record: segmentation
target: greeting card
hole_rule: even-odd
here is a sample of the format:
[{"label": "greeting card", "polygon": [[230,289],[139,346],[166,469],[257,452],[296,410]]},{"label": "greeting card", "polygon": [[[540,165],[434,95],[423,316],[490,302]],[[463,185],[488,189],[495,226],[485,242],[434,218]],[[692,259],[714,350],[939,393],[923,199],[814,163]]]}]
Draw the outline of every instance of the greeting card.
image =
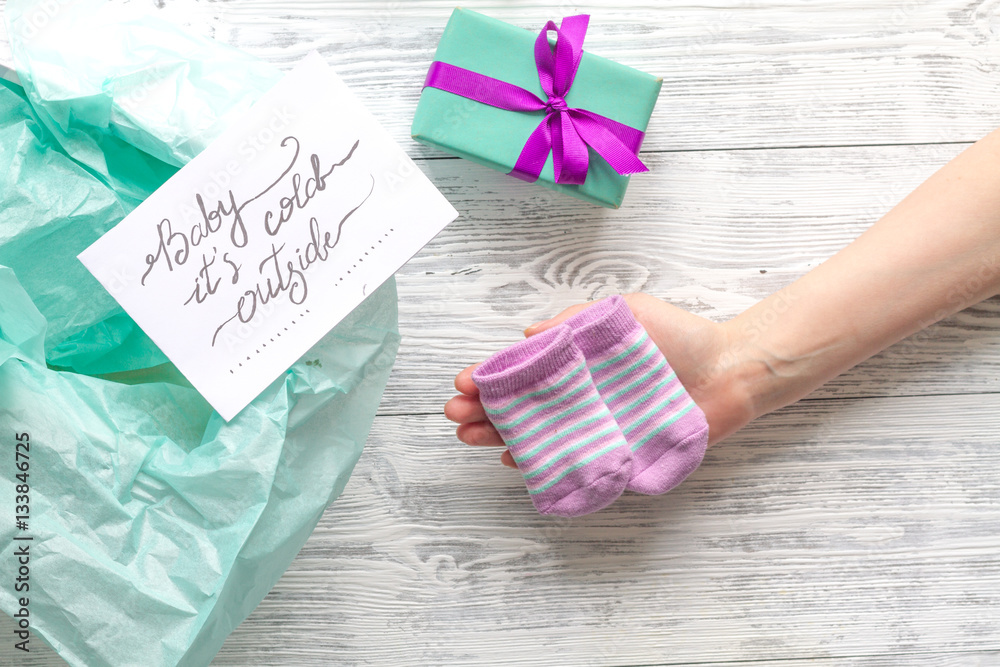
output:
[{"label": "greeting card", "polygon": [[78,257],[224,419],[231,419],[452,220],[458,214],[317,54],[310,54],[257,102],[248,113],[111,230]]}]

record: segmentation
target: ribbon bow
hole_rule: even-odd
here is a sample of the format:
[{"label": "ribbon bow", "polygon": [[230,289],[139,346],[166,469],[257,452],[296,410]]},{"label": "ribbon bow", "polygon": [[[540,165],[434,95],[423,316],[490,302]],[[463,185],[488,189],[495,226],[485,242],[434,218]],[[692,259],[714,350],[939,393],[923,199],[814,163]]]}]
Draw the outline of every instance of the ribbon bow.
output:
[{"label": "ribbon bow", "polygon": [[[433,61],[423,86],[436,88],[505,110],[525,112],[545,111],[544,118],[528,138],[510,175],[529,182],[537,181],[550,152],[552,151],[556,184],[581,184],[585,182],[589,164],[588,145],[604,158],[617,173],[622,175],[649,171],[637,156],[644,136],[642,131],[584,109],[567,107],[565,98],[573,83],[582,54],[582,48],[590,15],[564,17],[560,28],[552,21],[547,22],[535,42],[534,53],[540,84],[548,99],[544,101],[530,91],[515,85],[440,61]],[[549,44],[548,35],[553,30],[557,38],[554,47]]]}]

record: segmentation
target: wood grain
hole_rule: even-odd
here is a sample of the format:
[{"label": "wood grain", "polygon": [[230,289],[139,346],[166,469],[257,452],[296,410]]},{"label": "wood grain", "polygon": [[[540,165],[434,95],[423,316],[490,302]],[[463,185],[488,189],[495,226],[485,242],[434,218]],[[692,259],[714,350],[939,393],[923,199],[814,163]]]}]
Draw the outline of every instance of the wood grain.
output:
[{"label": "wood grain", "polygon": [[[1000,116],[1000,50],[996,49],[998,0],[842,0],[831,2],[768,0],[720,0],[695,4],[668,0],[538,3],[522,0],[503,2],[475,0],[461,4],[536,32],[546,20],[582,11],[593,15],[585,46],[590,51],[663,77],[664,86],[645,144],[648,151],[797,146],[959,142],[973,141],[995,127]],[[288,68],[313,48],[320,51],[412,155],[441,156],[440,152],[411,142],[408,129],[426,71],[454,1],[448,0],[373,1],[305,0],[159,0],[162,16]]]},{"label": "wood grain", "polygon": [[[1000,103],[993,93],[1000,84],[1000,52],[989,45],[997,38],[997,0],[970,2],[965,0],[794,2],[779,0],[689,3],[675,1],[539,3],[522,0],[502,3],[478,0],[461,4],[537,32],[546,20],[584,11],[593,16],[585,47],[590,51],[663,77],[664,86],[645,145],[650,150],[700,150],[720,148],[972,141],[995,127]],[[427,67],[454,2],[444,0],[395,2],[326,2],[270,0],[232,0],[212,6],[210,24],[216,37],[286,66],[317,48],[370,105],[397,140],[409,140],[409,125]],[[440,155],[434,150],[409,143],[411,155]]]},{"label": "wood grain", "polygon": [[644,665],[869,655],[906,655],[912,652],[997,650],[1000,630],[1000,484],[995,473],[999,465],[1000,395],[821,401],[794,406],[767,417],[709,453],[703,466],[681,487],[661,498],[628,494],[606,511],[573,520],[543,517],[534,513],[517,473],[499,466],[496,450],[480,451],[456,443],[440,417],[386,417],[378,420],[369,445],[342,498],[333,505],[283,580],[227,643],[215,664],[237,666],[253,655],[255,664],[518,665]]},{"label": "wood grain", "polygon": [[[554,315],[569,305],[619,292],[646,291],[713,320],[726,320],[807,272],[853,239],[917,185],[962,149],[962,145],[945,145],[669,153],[645,154],[652,173],[634,176],[622,210],[601,210],[459,160],[424,160],[420,165],[463,214],[398,273],[402,348],[382,406],[382,414],[440,412],[443,401],[454,394],[452,378],[459,369],[520,338],[523,327]],[[1000,391],[1000,300],[995,299],[963,312],[895,346],[817,391],[813,397],[973,393]],[[1000,271],[1000,257],[988,268]]]}]

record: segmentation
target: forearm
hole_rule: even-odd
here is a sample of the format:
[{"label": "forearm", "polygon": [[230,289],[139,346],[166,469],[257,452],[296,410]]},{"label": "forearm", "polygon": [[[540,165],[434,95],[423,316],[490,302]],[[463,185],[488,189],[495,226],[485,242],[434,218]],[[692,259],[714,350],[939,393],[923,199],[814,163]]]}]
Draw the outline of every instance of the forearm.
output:
[{"label": "forearm", "polygon": [[903,338],[974,303],[1000,293],[1000,129],[981,140],[946,165],[850,245],[799,280],[761,302],[725,325],[732,340],[739,341],[734,370],[746,385],[754,414],[763,414],[798,400],[825,382]]}]

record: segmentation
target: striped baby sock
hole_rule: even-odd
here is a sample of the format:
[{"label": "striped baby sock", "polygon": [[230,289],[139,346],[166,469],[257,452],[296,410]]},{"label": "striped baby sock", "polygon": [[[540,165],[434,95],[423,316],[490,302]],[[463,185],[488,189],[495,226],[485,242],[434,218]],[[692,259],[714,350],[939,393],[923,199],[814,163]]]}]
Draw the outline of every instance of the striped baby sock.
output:
[{"label": "striped baby sock", "polygon": [[602,509],[619,497],[630,478],[632,455],[617,424],[598,394],[583,356],[574,344],[572,331],[564,326],[558,326],[499,351],[476,369],[472,377],[480,392],[480,399],[489,418],[507,445],[523,476],[533,504],[540,513],[564,516],[578,516]]},{"label": "striped baby sock", "polygon": [[628,490],[651,495],[661,494],[675,487],[699,466],[707,446],[708,426],[704,415],[677,378],[667,361],[639,323],[634,318],[625,300],[620,296],[614,296],[596,303],[563,323],[572,329],[577,347],[583,352],[597,389],[617,421],[633,453],[634,459],[632,476],[627,486]]}]

